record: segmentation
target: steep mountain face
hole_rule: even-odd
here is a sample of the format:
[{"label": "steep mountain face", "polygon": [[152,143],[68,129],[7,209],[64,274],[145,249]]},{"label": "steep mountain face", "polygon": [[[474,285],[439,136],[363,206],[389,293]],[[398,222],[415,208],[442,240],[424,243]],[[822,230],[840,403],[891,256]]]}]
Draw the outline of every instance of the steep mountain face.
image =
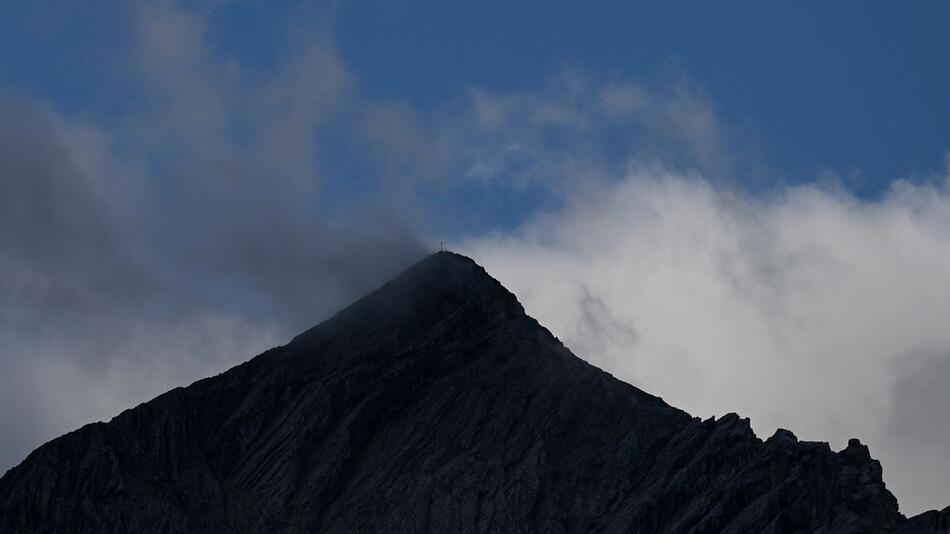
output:
[{"label": "steep mountain face", "polygon": [[0,533],[584,532],[648,533],[675,532],[950,532],[950,508],[905,520],[881,479],[881,466],[856,439],[838,453],[823,443],[801,442],[785,430],[762,442],[736,414],[702,422],[582,361],[524,312],[517,299],[467,257],[438,252],[329,320],[290,341],[222,374],[167,393],[105,422],[88,425],[42,446],[0,480]]}]

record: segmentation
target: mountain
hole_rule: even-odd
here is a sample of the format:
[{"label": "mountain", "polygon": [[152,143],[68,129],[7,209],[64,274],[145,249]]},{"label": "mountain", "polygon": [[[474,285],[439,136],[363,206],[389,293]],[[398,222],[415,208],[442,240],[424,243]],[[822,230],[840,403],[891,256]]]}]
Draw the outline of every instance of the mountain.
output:
[{"label": "mountain", "polygon": [[577,358],[523,310],[516,298],[469,258],[446,252],[431,255],[384,286],[292,340],[222,374],[168,392],[105,423],[91,424],[45,444],[0,479],[0,533],[590,532],[633,533],[768,532],[950,532],[950,507],[905,520],[883,482],[881,466],[857,439],[837,453],[825,443],[800,441],[783,429],[763,442],[754,435],[747,420],[733,414],[717,419],[699,420]]}]

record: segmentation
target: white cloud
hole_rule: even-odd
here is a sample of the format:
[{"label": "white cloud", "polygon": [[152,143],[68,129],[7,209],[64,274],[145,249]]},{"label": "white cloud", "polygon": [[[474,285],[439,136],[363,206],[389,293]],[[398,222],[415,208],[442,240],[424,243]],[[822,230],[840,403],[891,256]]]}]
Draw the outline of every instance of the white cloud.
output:
[{"label": "white cloud", "polygon": [[[945,444],[930,447],[920,425],[950,428],[950,406],[935,406],[924,416],[894,424],[895,411],[914,376],[904,373],[929,354],[950,354],[950,194],[946,187],[897,183],[880,201],[863,201],[843,193],[812,186],[790,188],[767,200],[723,190],[695,174],[678,174],[655,166],[634,168],[623,180],[592,187],[569,201],[562,211],[540,216],[516,232],[477,238],[462,247],[519,296],[528,310],[579,354],[620,377],[700,417],[735,411],[749,417],[761,437],[780,427],[792,429],[803,439],[828,441],[841,448],[852,435],[865,440],[884,465],[886,482],[897,494],[906,513],[944,505],[950,490],[950,473],[932,467],[949,465]],[[921,456],[910,458],[901,452],[917,437]],[[900,426],[917,425],[916,434]]]}]

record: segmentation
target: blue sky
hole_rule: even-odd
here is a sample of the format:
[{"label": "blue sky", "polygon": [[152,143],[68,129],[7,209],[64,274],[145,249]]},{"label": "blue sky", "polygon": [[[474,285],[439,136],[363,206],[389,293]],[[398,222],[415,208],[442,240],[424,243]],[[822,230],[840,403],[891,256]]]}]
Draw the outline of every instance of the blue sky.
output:
[{"label": "blue sky", "polygon": [[343,6],[337,30],[344,55],[372,93],[407,99],[422,107],[453,97],[470,84],[514,90],[534,86],[563,64],[575,64],[604,77],[653,78],[672,64],[704,87],[726,122],[752,130],[771,161],[792,180],[806,180],[825,167],[849,173],[856,168],[864,176],[850,185],[863,194],[876,194],[893,178],[941,164],[950,134],[950,112],[944,101],[950,88],[950,36],[946,30],[950,6],[935,2],[908,5],[889,2],[809,2],[665,3],[603,2],[583,6],[574,2],[493,2],[474,4],[411,2],[366,2]]},{"label": "blue sky", "polygon": [[652,78],[669,63],[681,68],[709,92],[719,112],[730,122],[757,132],[774,164],[793,176],[808,176],[820,168],[861,169],[866,180],[854,185],[871,194],[888,181],[911,170],[929,168],[942,160],[950,130],[945,96],[950,88],[950,35],[945,31],[950,7],[940,2],[901,4],[890,2],[807,2],[667,3],[603,2],[583,6],[574,2],[494,2],[471,4],[415,2],[365,2],[343,6],[337,30],[344,55],[373,93],[408,99],[421,106],[452,98],[469,84],[514,89],[533,86],[562,64],[576,64],[606,77]]},{"label": "blue sky", "polygon": [[390,1],[288,2],[193,0],[59,2],[5,2],[0,22],[0,351],[0,471],[43,441],[244,360],[320,321],[446,241],[449,248],[469,254],[518,295],[526,308],[580,356],[698,416],[747,415],[762,438],[780,426],[839,448],[858,435],[885,464],[885,479],[907,514],[943,504],[950,486],[950,452],[950,392],[942,385],[950,381],[950,105],[950,4],[937,2],[470,2]]},{"label": "blue sky", "polygon": [[[776,178],[795,183],[812,180],[825,168],[842,174],[846,185],[861,196],[878,195],[892,179],[939,168],[950,140],[950,110],[943,100],[950,90],[950,35],[946,30],[950,6],[936,2],[913,3],[741,2],[728,4],[600,2],[588,7],[572,2],[485,3],[368,1],[340,3],[332,14],[308,12],[315,27],[330,26],[342,58],[368,96],[406,101],[423,111],[447,104],[473,85],[507,92],[535,88],[564,65],[578,66],[590,75],[610,79],[656,80],[671,71],[688,76],[708,94],[720,118],[749,137],[772,168]],[[64,10],[50,2],[8,4],[2,25],[0,78],[6,86],[48,101],[64,112],[108,116],[136,103],[139,93],[121,67],[128,38],[127,8],[104,1]],[[213,14],[208,39],[215,48],[238,59],[246,70],[268,70],[289,45],[287,22],[306,10],[292,3],[226,2]]]}]

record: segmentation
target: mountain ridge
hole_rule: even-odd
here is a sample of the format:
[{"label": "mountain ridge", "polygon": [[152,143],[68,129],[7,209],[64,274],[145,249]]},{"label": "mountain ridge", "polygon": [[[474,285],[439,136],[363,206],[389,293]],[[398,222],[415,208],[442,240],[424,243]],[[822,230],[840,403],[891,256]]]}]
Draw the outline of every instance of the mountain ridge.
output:
[{"label": "mountain ridge", "polygon": [[881,466],[857,439],[838,453],[822,442],[802,442],[783,429],[763,442],[737,414],[701,421],[575,357],[552,333],[526,314],[516,297],[469,258],[442,251],[429,256],[383,286],[288,342],[222,373],[170,391],[102,423],[92,423],[41,446],[0,479],[0,532],[341,532],[346,531],[583,532],[950,532],[950,507],[905,519],[881,479]]}]

